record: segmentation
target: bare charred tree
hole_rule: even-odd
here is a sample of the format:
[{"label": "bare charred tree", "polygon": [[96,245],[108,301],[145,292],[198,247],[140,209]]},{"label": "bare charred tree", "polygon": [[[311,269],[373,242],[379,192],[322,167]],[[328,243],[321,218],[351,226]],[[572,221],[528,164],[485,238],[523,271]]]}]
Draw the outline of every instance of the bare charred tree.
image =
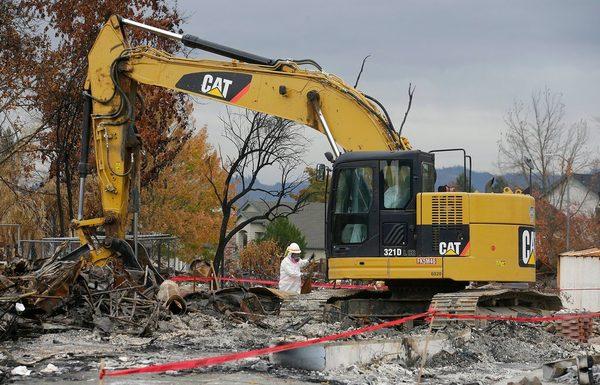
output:
[{"label": "bare charred tree", "polygon": [[578,121],[569,125],[565,121],[565,106],[562,101],[562,94],[553,92],[547,88],[533,92],[529,101],[515,101],[504,117],[506,127],[499,142],[499,164],[502,169],[519,172],[527,181],[529,172],[525,159],[531,159],[533,166],[533,172],[534,184],[538,185],[542,193],[547,192],[552,182],[552,175],[564,175],[568,172],[576,172],[589,166],[589,152],[586,148],[588,133],[587,123],[583,120]]},{"label": "bare charred tree", "polygon": [[[224,136],[235,148],[234,154],[229,156],[221,155],[221,167],[227,174],[226,181],[221,189],[213,180],[213,176],[209,174],[205,175],[220,203],[222,218],[218,243],[214,259],[215,270],[223,274],[225,249],[228,242],[248,224],[257,220],[273,220],[280,217],[286,217],[302,209],[307,203],[305,196],[299,196],[294,200],[292,196],[307,180],[306,175],[300,172],[304,167],[303,157],[307,143],[297,125],[291,121],[259,113],[248,111],[241,113],[234,113],[227,109],[227,116],[221,119],[224,126]],[[252,192],[257,192],[263,195],[262,201],[266,208],[265,212],[259,213],[236,224],[229,223],[242,198]],[[273,189],[266,189],[257,183],[259,176],[266,172],[274,172],[280,175],[279,183]],[[214,170],[213,166],[207,169]]]},{"label": "bare charred tree", "polygon": [[[560,93],[555,93],[548,89],[533,91],[529,101],[516,101],[505,115],[506,127],[499,142],[499,168],[520,173],[524,180],[528,180],[530,171],[524,159],[531,159],[534,194],[539,198],[536,203],[536,225],[538,232],[536,239],[536,252],[543,267],[537,273],[555,275],[557,255],[566,249],[565,241],[567,234],[565,223],[576,215],[579,210],[563,212],[568,183],[561,182],[557,188],[558,194],[552,194],[552,203],[547,195],[557,181],[568,182],[569,175],[590,168],[590,154],[587,141],[588,135],[587,123],[582,120],[569,124],[565,120],[565,107]],[[572,244],[579,244],[579,236],[575,236]]]},{"label": "bare charred tree", "polygon": [[409,83],[408,90],[408,100],[407,107],[400,126],[398,130],[398,135],[401,136],[405,124],[409,113],[412,106],[412,102],[416,86],[413,86],[412,83]]}]

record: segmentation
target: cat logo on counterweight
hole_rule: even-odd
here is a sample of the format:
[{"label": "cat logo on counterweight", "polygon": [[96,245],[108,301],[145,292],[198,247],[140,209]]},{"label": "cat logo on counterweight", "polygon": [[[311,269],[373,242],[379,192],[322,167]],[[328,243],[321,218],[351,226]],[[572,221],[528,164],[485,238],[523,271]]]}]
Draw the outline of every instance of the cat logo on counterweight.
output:
[{"label": "cat logo on counterweight", "polygon": [[535,231],[533,227],[519,227],[519,266],[524,267],[535,267]]}]

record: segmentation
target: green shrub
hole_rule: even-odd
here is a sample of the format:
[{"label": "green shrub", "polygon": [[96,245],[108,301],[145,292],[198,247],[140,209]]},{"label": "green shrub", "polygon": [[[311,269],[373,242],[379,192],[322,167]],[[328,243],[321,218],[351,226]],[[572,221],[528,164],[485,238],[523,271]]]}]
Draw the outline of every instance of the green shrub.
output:
[{"label": "green shrub", "polygon": [[305,237],[299,229],[285,217],[281,217],[274,220],[267,225],[264,235],[259,240],[259,242],[265,240],[273,240],[284,253],[290,243],[295,242],[300,246],[303,256],[307,245]]}]

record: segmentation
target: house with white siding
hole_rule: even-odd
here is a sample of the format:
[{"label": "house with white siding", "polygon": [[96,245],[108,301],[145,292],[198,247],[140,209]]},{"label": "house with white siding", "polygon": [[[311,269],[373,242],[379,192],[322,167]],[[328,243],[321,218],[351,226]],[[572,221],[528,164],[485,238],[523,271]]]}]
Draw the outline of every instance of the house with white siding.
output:
[{"label": "house with white siding", "polygon": [[600,214],[600,172],[590,174],[579,174],[575,173],[560,179],[549,189],[545,196],[552,205],[558,209],[566,213],[568,211],[572,215],[582,215],[591,216]]}]

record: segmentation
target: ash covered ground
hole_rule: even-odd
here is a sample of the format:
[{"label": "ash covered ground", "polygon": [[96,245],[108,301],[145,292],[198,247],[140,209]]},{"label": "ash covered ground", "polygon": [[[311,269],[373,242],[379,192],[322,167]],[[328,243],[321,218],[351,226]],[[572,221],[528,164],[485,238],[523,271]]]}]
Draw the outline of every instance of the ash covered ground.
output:
[{"label": "ash covered ground", "polygon": [[[284,301],[280,315],[263,315],[247,320],[209,308],[201,300],[184,315],[166,315],[158,322],[156,330],[144,337],[115,333],[106,334],[97,329],[52,329],[0,343],[0,374],[2,383],[48,384],[53,383],[78,383],[82,381],[96,381],[101,362],[109,369],[135,367],[259,348],[283,341],[290,341],[322,336],[360,326],[352,321],[325,323],[319,310],[319,300],[328,294],[323,291]],[[546,331],[546,325],[517,324],[502,322],[494,322],[482,327],[468,327],[464,325],[450,325],[431,334],[443,334],[449,337],[444,349],[428,357],[423,368],[421,384],[495,384],[507,379],[520,376],[540,367],[542,363],[600,351],[599,345],[580,344]],[[422,361],[418,358],[407,359],[391,353],[364,365],[352,365],[323,372],[284,368],[274,364],[267,357],[253,358],[212,367],[182,372],[106,379],[106,384],[205,384],[269,383],[274,384],[379,384],[416,383]],[[426,325],[417,325],[412,330],[386,329],[354,337],[354,339],[387,339],[426,336],[430,331]],[[20,366],[25,366],[28,375],[10,373]],[[572,382],[575,374],[561,378],[564,383]]]}]

